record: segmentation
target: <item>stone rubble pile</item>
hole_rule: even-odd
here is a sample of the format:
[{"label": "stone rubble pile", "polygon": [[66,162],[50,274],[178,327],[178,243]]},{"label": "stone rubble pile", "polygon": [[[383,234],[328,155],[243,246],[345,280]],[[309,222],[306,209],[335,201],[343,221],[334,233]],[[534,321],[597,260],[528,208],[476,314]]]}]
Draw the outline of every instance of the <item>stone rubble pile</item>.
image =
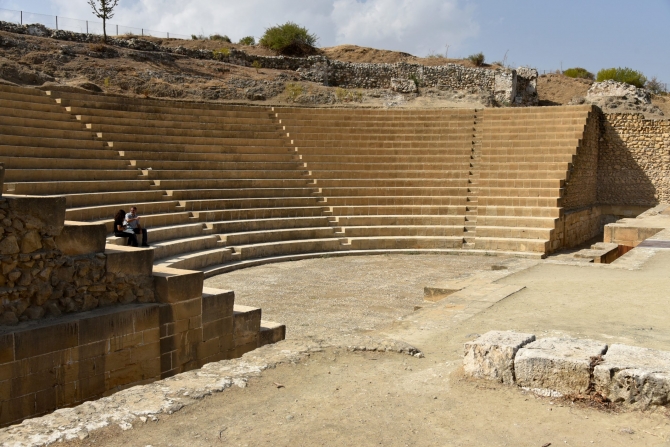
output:
[{"label": "stone rubble pile", "polygon": [[649,91],[643,88],[638,88],[632,85],[612,80],[607,80],[602,82],[596,82],[592,84],[587,93],[586,99],[591,100],[604,97],[624,97],[636,100],[644,104],[651,104],[651,95]]},{"label": "stone rubble pile", "polygon": [[653,406],[662,406],[670,404],[670,352],[616,344],[610,346],[597,340],[569,338],[546,338],[537,340],[535,335],[510,331],[491,331],[470,342],[464,344],[465,352],[463,364],[465,374],[477,378],[490,380],[506,384],[513,384],[540,395],[553,397],[570,396],[584,396],[593,392],[613,402],[644,409]]}]

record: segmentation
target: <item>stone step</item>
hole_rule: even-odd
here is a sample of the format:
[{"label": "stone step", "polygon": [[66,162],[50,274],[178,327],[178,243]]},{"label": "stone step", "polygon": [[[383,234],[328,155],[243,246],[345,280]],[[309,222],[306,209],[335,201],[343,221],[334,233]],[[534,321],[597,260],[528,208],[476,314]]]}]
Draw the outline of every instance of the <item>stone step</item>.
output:
[{"label": "stone step", "polygon": [[217,235],[203,235],[205,236],[185,237],[171,240],[155,242],[150,239],[149,240],[154,250],[154,262],[167,258],[171,258],[184,253],[188,253],[196,251],[201,251],[224,247],[225,245]]},{"label": "stone step", "polygon": [[216,210],[230,210],[256,208],[282,208],[305,207],[316,206],[320,203],[317,197],[266,197],[264,198],[233,198],[221,199],[199,200],[188,200],[179,202],[185,211],[192,211],[194,212]]},{"label": "stone step", "polygon": [[233,247],[236,253],[240,254],[242,260],[265,257],[299,253],[304,253],[330,251],[336,251],[340,249],[340,241],[336,238],[324,238],[320,239],[289,241],[283,241],[262,243],[250,245],[241,245]]},{"label": "stone step", "polygon": [[549,240],[525,239],[521,239],[506,237],[497,238],[491,237],[483,237],[477,236],[475,239],[475,249],[482,250],[508,251],[521,252],[528,252],[547,253],[549,250]]},{"label": "stone step", "polygon": [[323,239],[335,237],[335,232],[332,226],[326,227],[292,228],[252,231],[222,234],[219,236],[226,246],[237,246],[257,244],[272,242]]},{"label": "stone step", "polygon": [[305,177],[306,171],[299,171],[296,169],[267,169],[263,170],[260,166],[261,170],[239,169],[215,170],[195,170],[191,171],[175,170],[147,170],[143,171],[150,180],[196,180],[219,179],[296,179]]},{"label": "stone step", "polygon": [[283,218],[288,218],[311,217],[324,216],[325,207],[319,206],[311,207],[270,208],[237,209],[192,212],[193,217],[201,222],[233,221],[240,220]]},{"label": "stone step", "polygon": [[312,197],[317,188],[229,188],[227,189],[206,189],[184,190],[173,190],[167,191],[168,196],[175,200],[201,200],[254,198],[266,198],[270,197],[277,198],[300,197]]},{"label": "stone step", "polygon": [[389,225],[385,226],[341,226],[343,235],[348,238],[367,237],[457,237],[462,237],[464,232],[463,224],[459,226],[429,225]]},{"label": "stone step", "polygon": [[382,250],[387,249],[391,250],[400,249],[438,249],[461,248],[463,243],[463,237],[461,235],[452,237],[444,236],[439,237],[421,236],[396,236],[386,237],[382,236],[378,237],[354,237],[350,238],[352,250]]},{"label": "stone step", "polygon": [[456,206],[441,205],[406,205],[398,206],[394,205],[382,206],[335,206],[331,207],[334,215],[339,216],[352,216],[375,215],[419,215],[423,214],[428,215],[457,215],[461,216],[465,215],[465,204]]},{"label": "stone step", "polygon": [[140,180],[145,178],[139,170],[130,170],[126,169],[120,170],[86,169],[12,169],[5,172],[5,182],[39,182],[70,181],[84,181],[133,180]]},{"label": "stone step", "polygon": [[47,195],[56,194],[87,193],[129,191],[149,190],[152,183],[150,180],[107,180],[103,182],[95,180],[89,181],[48,181],[11,183],[6,181],[4,184],[4,191],[24,195]]},{"label": "stone step", "polygon": [[[131,206],[136,206],[138,209],[138,214],[155,214],[170,213],[184,211],[183,207],[180,207],[178,201],[160,201],[160,202],[130,203],[112,204],[66,209],[66,220],[87,221],[98,220],[106,218],[113,218],[114,214],[120,209],[128,211]],[[144,217],[141,222],[144,223]]]}]

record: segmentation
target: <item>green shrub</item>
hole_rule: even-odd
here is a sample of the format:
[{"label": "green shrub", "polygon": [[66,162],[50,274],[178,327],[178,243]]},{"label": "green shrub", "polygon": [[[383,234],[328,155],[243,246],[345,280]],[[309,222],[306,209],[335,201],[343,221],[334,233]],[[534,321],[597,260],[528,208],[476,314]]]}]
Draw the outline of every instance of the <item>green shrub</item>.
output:
[{"label": "green shrub", "polygon": [[618,67],[620,68],[615,68],[603,69],[598,72],[596,78],[597,82],[602,82],[608,80],[614,80],[620,82],[627,83],[639,88],[643,88],[647,80],[645,76],[640,72],[626,67],[624,68]]},{"label": "green shrub", "polygon": [[594,74],[583,68],[579,67],[574,67],[563,71],[563,75],[568,76],[566,77],[585,79],[594,80],[595,78]]},{"label": "green shrub", "polygon": [[211,40],[227,42],[228,43],[232,43],[231,39],[226,35],[214,34],[212,35],[210,35],[209,39]]},{"label": "green shrub", "polygon": [[230,49],[228,48],[221,48],[213,51],[213,55],[214,59],[219,60],[226,58],[231,55],[230,54]]},{"label": "green shrub", "polygon": [[240,39],[238,43],[241,45],[250,46],[252,46],[256,44],[255,38],[252,36],[247,36]]},{"label": "green shrub", "polygon": [[262,68],[262,64],[257,60],[254,60],[252,64],[251,64],[254,69],[255,67],[256,72],[258,73],[260,68]]},{"label": "green shrub", "polygon": [[479,53],[473,54],[467,57],[468,60],[478,67],[483,65],[485,61],[485,57],[483,53],[481,52]]},{"label": "green shrub", "polygon": [[292,22],[287,23],[268,28],[262,37],[259,42],[260,45],[285,55],[292,55],[299,56],[307,54],[314,54],[316,51],[314,47],[318,39],[317,35],[309,33],[307,29]]}]

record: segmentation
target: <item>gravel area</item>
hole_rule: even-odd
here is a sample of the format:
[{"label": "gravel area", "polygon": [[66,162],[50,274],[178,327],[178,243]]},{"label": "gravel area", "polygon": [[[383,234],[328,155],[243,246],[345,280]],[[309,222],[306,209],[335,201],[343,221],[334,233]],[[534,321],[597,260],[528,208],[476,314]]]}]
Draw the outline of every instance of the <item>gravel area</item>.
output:
[{"label": "gravel area", "polygon": [[492,265],[506,264],[510,266],[528,261],[523,259],[488,256],[399,255],[321,258],[273,264],[240,270],[205,280],[205,286],[236,291],[236,304],[261,307],[264,320],[280,322],[287,325],[287,339],[313,338],[328,339],[350,334],[363,334],[378,326],[413,312],[414,306],[423,305],[423,287],[442,281],[465,278],[482,271],[490,271]]}]

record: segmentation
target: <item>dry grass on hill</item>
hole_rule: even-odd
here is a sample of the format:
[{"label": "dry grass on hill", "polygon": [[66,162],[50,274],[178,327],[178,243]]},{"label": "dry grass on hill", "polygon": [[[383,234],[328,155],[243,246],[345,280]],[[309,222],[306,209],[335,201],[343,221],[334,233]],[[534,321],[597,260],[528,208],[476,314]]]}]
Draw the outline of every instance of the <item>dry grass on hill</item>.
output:
[{"label": "dry grass on hill", "polygon": [[568,77],[561,74],[548,74],[542,75],[538,78],[537,89],[541,105],[566,105],[576,96],[584,97],[593,81],[582,79],[577,79]]}]

